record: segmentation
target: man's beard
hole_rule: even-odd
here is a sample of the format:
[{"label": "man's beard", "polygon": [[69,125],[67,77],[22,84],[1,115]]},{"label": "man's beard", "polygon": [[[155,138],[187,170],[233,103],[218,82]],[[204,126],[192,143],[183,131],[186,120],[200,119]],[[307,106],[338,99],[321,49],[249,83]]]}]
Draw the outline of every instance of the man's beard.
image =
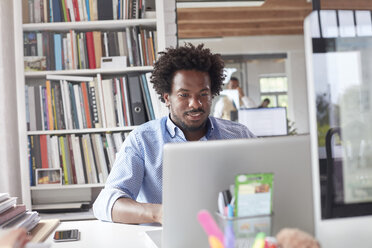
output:
[{"label": "man's beard", "polygon": [[[175,114],[174,114],[171,116],[175,119],[174,121],[178,124],[179,124],[181,129],[184,131],[192,132],[194,131],[198,131],[206,127],[207,119],[202,123],[198,126],[194,126],[188,125],[180,118]],[[185,116],[189,113],[197,112],[201,112],[205,113],[206,112],[202,109],[196,109],[198,110],[193,110],[185,112],[183,115]]]}]

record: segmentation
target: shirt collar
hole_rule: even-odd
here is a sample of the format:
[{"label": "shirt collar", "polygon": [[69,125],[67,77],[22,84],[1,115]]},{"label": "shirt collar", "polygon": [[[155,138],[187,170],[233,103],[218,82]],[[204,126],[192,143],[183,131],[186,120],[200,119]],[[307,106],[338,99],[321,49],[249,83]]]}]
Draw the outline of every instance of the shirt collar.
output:
[{"label": "shirt collar", "polygon": [[[176,137],[177,131],[183,134],[182,130],[177,126],[174,123],[170,118],[170,115],[168,115],[166,123],[166,126],[167,130],[172,138]],[[209,115],[207,123],[207,131],[205,137],[207,137],[208,138],[212,133],[214,129],[214,125],[211,117]]]}]

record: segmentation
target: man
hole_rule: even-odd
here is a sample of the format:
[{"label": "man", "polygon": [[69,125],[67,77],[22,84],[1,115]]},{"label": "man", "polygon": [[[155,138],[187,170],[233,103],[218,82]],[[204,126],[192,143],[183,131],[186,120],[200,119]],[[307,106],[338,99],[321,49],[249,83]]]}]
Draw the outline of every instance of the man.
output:
[{"label": "man", "polygon": [[188,44],[183,47],[177,48],[170,48],[163,52],[155,65],[151,80],[156,91],[160,96],[161,101],[165,103],[169,110],[169,116],[146,123],[133,130],[125,140],[120,150],[117,154],[115,162],[106,183],[105,187],[101,192],[93,206],[94,213],[97,218],[102,220],[125,223],[139,223],[162,222],[162,152],[164,144],[172,142],[181,142],[203,140],[243,138],[255,137],[245,126],[228,121],[209,117],[212,98],[220,93],[224,76],[223,71],[223,62],[220,55],[211,53],[209,49],[204,49],[203,45],[195,46]]},{"label": "man", "polygon": [[267,108],[268,107],[270,103],[270,99],[269,98],[265,98],[262,102],[258,107],[259,108]]},{"label": "man", "polygon": [[245,96],[242,88],[240,87],[238,78],[234,77],[231,77],[228,85],[228,89],[234,89],[238,90],[240,103],[240,107],[247,108],[254,108],[256,105],[252,99],[247,96]]},{"label": "man", "polygon": [[236,104],[234,104],[233,100],[226,96],[221,97],[216,103],[214,110],[213,116],[216,117],[229,120],[234,120],[231,115],[231,112],[235,112],[240,108],[254,108],[257,106],[256,105],[252,99],[247,96],[245,96],[243,91],[239,84],[239,80],[235,77],[231,77],[229,83],[228,83],[226,88],[230,90],[237,90],[239,95],[239,106],[236,106]]}]

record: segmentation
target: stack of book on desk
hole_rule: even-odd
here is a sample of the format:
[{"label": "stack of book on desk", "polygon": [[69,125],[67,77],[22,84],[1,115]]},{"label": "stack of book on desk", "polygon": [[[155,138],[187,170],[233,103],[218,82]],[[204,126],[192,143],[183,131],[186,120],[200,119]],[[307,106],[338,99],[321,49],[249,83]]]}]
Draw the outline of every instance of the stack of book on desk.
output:
[{"label": "stack of book on desk", "polygon": [[25,205],[16,205],[17,197],[10,197],[8,193],[0,193],[0,229],[17,228],[24,228],[28,231],[30,231],[37,225],[40,220],[38,213],[36,212],[27,211]]},{"label": "stack of book on desk", "polygon": [[29,232],[30,236],[30,241],[35,243],[42,242],[46,239],[51,232],[56,228],[59,223],[59,219],[40,220],[38,212],[34,211],[30,211],[26,210],[26,206],[22,204],[16,204],[17,197],[12,197],[7,193],[0,193],[0,231],[9,229],[18,228],[24,228]]}]

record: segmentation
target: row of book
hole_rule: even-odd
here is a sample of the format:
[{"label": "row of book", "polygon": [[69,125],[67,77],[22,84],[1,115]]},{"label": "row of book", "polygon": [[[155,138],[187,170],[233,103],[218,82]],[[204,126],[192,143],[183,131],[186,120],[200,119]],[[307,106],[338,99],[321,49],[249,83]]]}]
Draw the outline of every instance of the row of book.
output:
[{"label": "row of book", "polygon": [[104,79],[98,74],[98,77],[61,76],[55,75],[49,75],[51,79],[62,78],[59,80],[47,80],[39,85],[25,85],[26,103],[26,112],[27,126],[29,131],[76,129],[97,128],[107,128],[139,125],[156,118],[155,112],[152,101],[158,101],[153,88],[149,86],[148,81],[145,74],[131,74],[126,76]]},{"label": "row of book", "polygon": [[108,20],[133,19],[147,18],[146,12],[155,12],[155,0],[22,0],[23,14],[23,23],[35,23],[58,22],[72,22],[85,21]]},{"label": "row of book", "polygon": [[156,58],[157,37],[157,32],[141,27],[128,27],[122,31],[103,32],[99,31],[79,32],[72,30],[64,33],[46,32],[24,32],[24,53],[25,71],[61,70],[76,69],[92,69],[101,68],[101,64],[102,58],[122,56],[124,59],[123,67],[128,66],[149,66],[153,65]]},{"label": "row of book", "polygon": [[0,230],[4,229],[23,228],[30,232],[39,222],[40,218],[37,212],[33,211],[32,212],[25,209],[27,208],[22,204],[16,205],[17,197],[12,197],[7,193],[0,193]]},{"label": "row of book", "polygon": [[[104,183],[106,180],[115,160],[115,155],[119,150],[127,134],[123,132],[115,132],[113,133],[77,134],[59,135],[32,135],[28,136],[29,154],[30,180],[31,186],[40,185],[47,183],[76,184],[95,183]],[[46,179],[39,169],[61,169],[61,182],[54,178]]]}]

